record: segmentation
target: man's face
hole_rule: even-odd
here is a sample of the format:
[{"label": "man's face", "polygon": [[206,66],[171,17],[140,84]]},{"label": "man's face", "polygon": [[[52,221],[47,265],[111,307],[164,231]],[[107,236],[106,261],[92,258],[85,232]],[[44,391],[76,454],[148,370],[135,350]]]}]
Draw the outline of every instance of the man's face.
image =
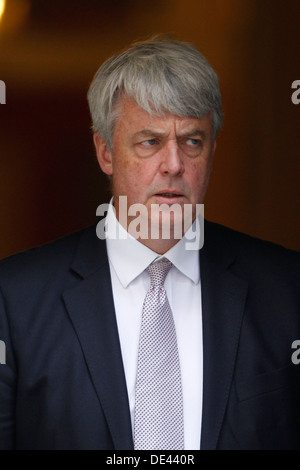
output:
[{"label": "man's face", "polygon": [[200,119],[186,117],[182,118],[168,113],[162,117],[152,115],[141,109],[135,101],[124,96],[120,103],[120,110],[115,128],[112,151],[108,150],[102,139],[96,135],[94,139],[100,166],[105,173],[112,176],[114,198],[116,211],[118,217],[119,201],[119,196],[127,196],[127,206],[138,203],[145,205],[150,215],[151,204],[178,204],[182,207],[186,204],[192,204],[193,208],[203,202],[209,179],[215,145],[212,138],[212,129],[211,116],[207,115]]}]

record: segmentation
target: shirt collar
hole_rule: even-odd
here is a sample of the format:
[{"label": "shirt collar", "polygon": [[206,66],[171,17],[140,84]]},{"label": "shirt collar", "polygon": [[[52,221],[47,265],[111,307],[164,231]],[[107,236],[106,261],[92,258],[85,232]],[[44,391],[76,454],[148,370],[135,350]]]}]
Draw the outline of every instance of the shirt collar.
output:
[{"label": "shirt collar", "polygon": [[[108,257],[113,266],[118,277],[124,289],[149,266],[153,262],[163,257],[171,261],[176,268],[196,284],[198,283],[200,278],[199,255],[199,250],[187,250],[185,245],[186,241],[185,236],[163,255],[159,255],[155,252],[144,245],[129,234],[116,218],[115,211],[111,200],[109,205],[105,223],[106,229],[106,240]],[[195,230],[194,224],[189,230]]]}]

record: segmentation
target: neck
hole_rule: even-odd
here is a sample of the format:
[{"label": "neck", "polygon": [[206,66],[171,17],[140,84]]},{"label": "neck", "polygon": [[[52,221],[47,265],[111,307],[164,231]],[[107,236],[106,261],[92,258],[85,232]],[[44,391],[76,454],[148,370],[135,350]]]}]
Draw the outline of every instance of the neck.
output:
[{"label": "neck", "polygon": [[115,200],[115,214],[118,221],[123,228],[135,239],[153,251],[161,255],[164,254],[180,241],[183,238],[184,234],[192,224],[195,218],[195,214],[190,215],[191,219],[186,225],[186,220],[179,213],[180,217],[171,216],[164,221],[161,212],[155,213],[149,217],[147,209],[145,207],[144,214],[142,209],[137,210],[139,215],[135,216],[129,215],[126,206],[126,210],[121,210],[119,203]]},{"label": "neck", "polygon": [[168,240],[162,239],[146,239],[138,238],[137,240],[144,245],[153,251],[160,255],[164,254],[170,249],[177,243],[180,241],[177,239],[172,239]]}]

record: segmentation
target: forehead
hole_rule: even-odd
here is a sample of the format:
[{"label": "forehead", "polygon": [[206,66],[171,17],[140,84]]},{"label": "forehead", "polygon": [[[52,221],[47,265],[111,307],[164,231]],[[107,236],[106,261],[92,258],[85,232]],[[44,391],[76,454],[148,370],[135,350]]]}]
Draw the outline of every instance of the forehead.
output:
[{"label": "forehead", "polygon": [[187,133],[192,130],[197,130],[203,132],[209,136],[212,134],[212,124],[211,115],[208,114],[202,118],[181,117],[167,112],[162,115],[150,114],[139,106],[136,101],[124,95],[120,100],[118,105],[117,120],[116,122],[114,136],[126,135],[130,137],[145,131],[150,131],[154,133],[164,133],[168,134],[173,131],[178,135],[182,133]]}]

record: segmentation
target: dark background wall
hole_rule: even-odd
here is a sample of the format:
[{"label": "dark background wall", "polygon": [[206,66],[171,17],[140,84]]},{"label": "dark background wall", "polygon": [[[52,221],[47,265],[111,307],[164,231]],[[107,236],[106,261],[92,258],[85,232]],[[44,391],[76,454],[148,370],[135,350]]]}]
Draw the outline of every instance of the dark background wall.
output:
[{"label": "dark background wall", "polygon": [[300,249],[299,190],[300,105],[294,105],[291,100],[293,80],[300,80],[300,4],[299,0],[133,0],[124,1],[91,0],[87,2],[76,0],[8,0],[0,25],[0,79],[7,83],[6,104],[0,106],[0,258],[45,242],[86,226],[96,220],[96,207],[109,199],[106,180],[98,168],[93,150],[86,94],[91,78],[102,61],[134,41],[159,33],[171,33],[177,39],[193,42],[206,56],[218,72],[223,96],[225,119],[219,138],[211,182],[205,202],[205,217],[256,236],[276,242],[293,249]]}]

